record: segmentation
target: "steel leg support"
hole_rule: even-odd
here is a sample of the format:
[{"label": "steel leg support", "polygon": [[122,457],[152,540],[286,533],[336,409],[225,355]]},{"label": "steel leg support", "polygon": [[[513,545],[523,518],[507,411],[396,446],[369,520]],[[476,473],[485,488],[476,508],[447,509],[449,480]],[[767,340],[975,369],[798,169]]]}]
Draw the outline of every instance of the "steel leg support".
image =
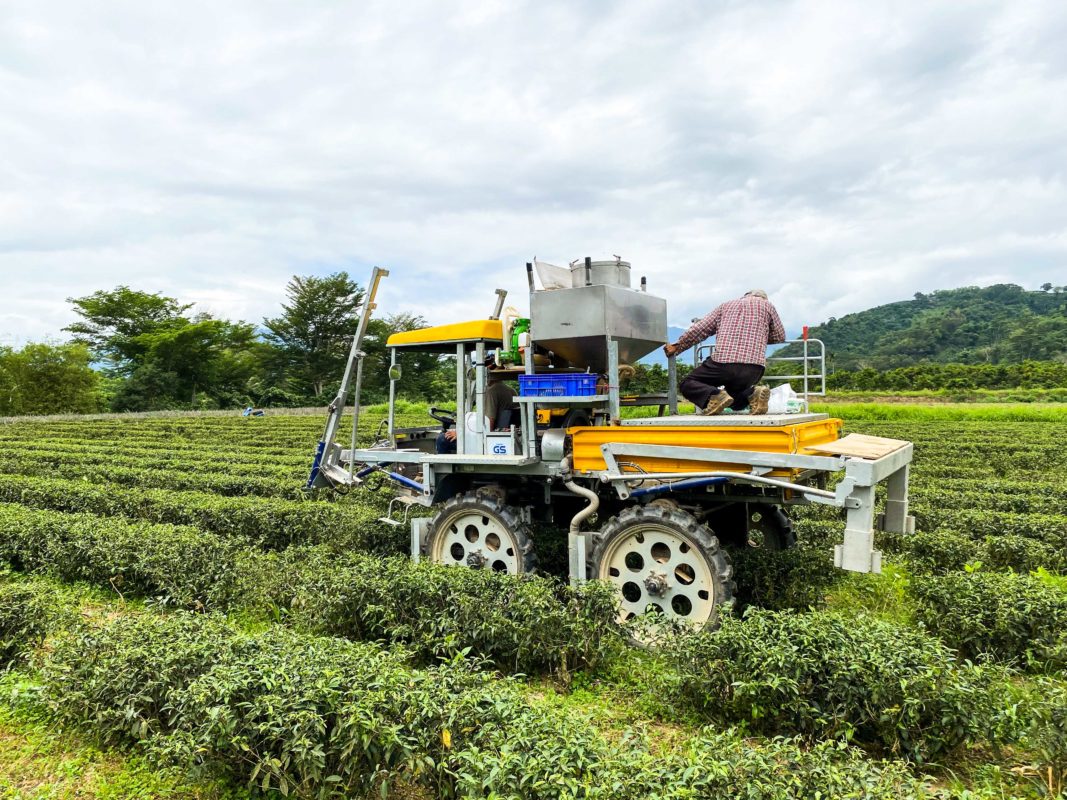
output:
[{"label": "steel leg support", "polygon": [[858,507],[848,509],[843,543],[834,547],[834,562],[836,567],[850,571],[865,573],[881,573],[881,552],[874,549],[874,514],[875,486],[859,486],[854,488],[850,496],[859,502]]},{"label": "steel leg support", "polygon": [[578,533],[570,532],[568,538],[569,572],[571,586],[576,586],[587,581],[588,540],[589,534],[582,532]]},{"label": "steel leg support", "polygon": [[908,515],[909,506],[908,491],[910,465],[906,465],[890,475],[886,481],[887,495],[883,525],[883,531],[895,533],[914,533],[914,517]]}]

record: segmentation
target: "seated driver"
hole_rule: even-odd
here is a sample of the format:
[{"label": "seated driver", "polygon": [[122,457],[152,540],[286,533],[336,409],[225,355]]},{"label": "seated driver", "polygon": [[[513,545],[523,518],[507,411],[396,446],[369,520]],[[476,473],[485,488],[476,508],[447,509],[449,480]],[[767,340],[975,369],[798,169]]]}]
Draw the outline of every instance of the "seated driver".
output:
[{"label": "seated driver", "polygon": [[[489,421],[489,430],[504,430],[512,425],[512,412],[515,407],[514,399],[516,395],[515,390],[504,381],[504,375],[499,372],[490,371],[487,376],[488,386],[483,396],[484,414]],[[442,432],[437,436],[436,453],[441,454],[455,453],[457,448],[455,428]]]}]

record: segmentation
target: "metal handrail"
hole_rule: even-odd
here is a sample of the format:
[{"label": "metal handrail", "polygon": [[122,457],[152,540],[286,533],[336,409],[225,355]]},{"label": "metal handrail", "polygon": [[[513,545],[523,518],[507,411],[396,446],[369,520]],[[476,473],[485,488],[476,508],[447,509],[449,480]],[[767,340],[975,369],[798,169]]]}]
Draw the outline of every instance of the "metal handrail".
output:
[{"label": "metal handrail", "polygon": [[[803,399],[806,412],[809,407],[809,396],[826,396],[825,344],[822,340],[814,338],[802,338],[785,341],[782,345],[802,344],[803,354],[799,356],[767,356],[767,362],[801,362],[803,371],[799,374],[781,375],[765,375],[763,380],[781,383],[796,380],[802,381],[801,389],[798,393]],[[703,344],[694,348],[694,367],[699,365],[713,350],[713,344]],[[811,388],[812,382],[818,382],[818,391]],[[817,352],[811,353],[811,345],[817,345]],[[817,371],[811,369],[812,362],[817,363]]]}]

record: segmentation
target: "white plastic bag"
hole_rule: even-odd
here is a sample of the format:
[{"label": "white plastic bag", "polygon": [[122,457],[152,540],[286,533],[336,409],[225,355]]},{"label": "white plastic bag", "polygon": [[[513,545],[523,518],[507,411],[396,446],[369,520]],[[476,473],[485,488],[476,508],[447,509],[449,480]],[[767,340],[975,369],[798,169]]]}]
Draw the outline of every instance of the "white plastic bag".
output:
[{"label": "white plastic bag", "polygon": [[789,383],[783,383],[771,389],[768,405],[768,413],[773,414],[779,414],[792,413],[801,405],[798,396]]}]

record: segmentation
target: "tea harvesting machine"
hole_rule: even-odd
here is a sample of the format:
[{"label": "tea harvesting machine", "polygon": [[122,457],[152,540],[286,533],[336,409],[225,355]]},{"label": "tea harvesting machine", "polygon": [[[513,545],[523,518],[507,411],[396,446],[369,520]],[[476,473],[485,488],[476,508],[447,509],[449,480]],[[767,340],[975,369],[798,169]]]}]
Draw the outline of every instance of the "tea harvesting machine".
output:
[{"label": "tea harvesting machine", "polygon": [[[349,489],[361,486],[372,473],[386,474],[398,490],[385,521],[409,526],[411,557],[459,567],[519,574],[533,572],[553,542],[573,584],[596,578],[611,583],[618,592],[620,621],[651,611],[703,627],[734,596],[730,553],[736,548],[784,549],[796,543],[787,507],[814,502],[843,510],[844,528],[833,555],[836,567],[856,572],[880,572],[882,555],[874,546],[875,529],[907,534],[915,528],[908,511],[908,476],[913,447],[908,441],[841,434],[842,420],[803,409],[800,413],[708,416],[678,413],[675,357],[668,358],[669,389],[665,395],[628,395],[622,385],[636,362],[667,342],[667,302],[649,292],[645,278],[631,288],[631,265],[620,259],[596,261],[587,258],[562,269],[528,262],[529,312],[525,318],[504,307],[506,293],[499,289],[490,316],[392,334],[386,342],[390,354],[388,414],[373,445],[357,447],[364,336],[385,269],[375,267],[339,391],[331,404],[306,487]],[[455,411],[429,410],[437,424],[397,426],[396,401],[403,376],[400,356],[413,350],[455,359]],[[802,368],[803,387],[825,386],[820,343],[804,339],[801,356],[786,358]],[[486,416],[492,386],[502,380],[520,384],[508,415]],[[353,395],[351,441],[337,441],[350,391]],[[454,428],[454,452],[441,452],[442,429]],[[885,510],[876,514],[876,487],[885,484]],[[408,514],[418,506],[431,510],[429,515]]]}]

